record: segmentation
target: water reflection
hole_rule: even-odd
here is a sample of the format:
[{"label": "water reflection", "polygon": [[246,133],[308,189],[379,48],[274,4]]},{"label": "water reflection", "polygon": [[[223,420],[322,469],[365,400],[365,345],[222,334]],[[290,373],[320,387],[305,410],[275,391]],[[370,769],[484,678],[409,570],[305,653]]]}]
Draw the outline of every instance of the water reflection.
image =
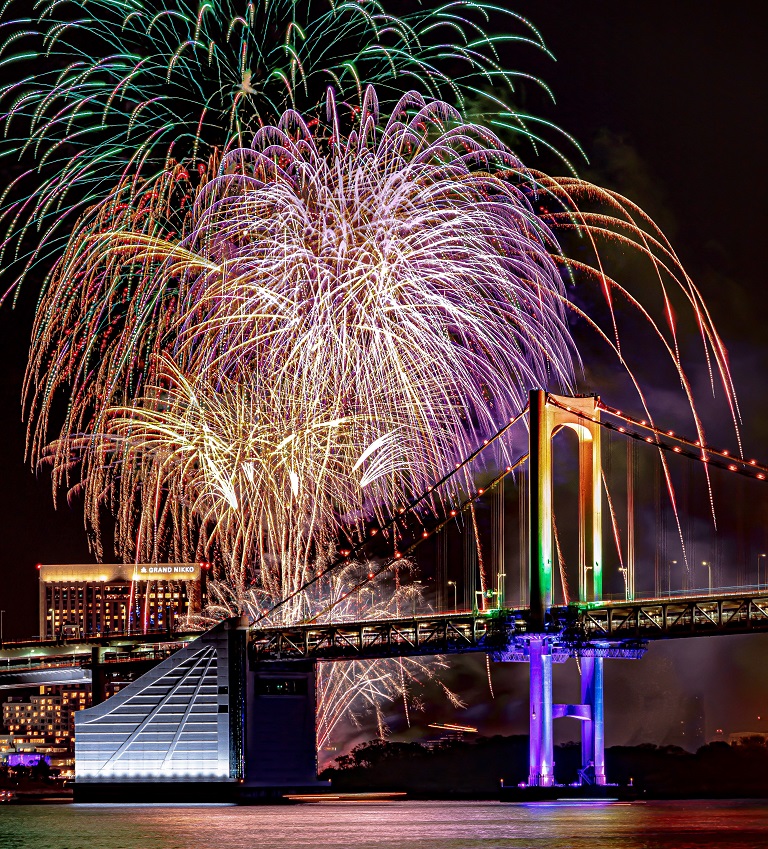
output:
[{"label": "water reflection", "polygon": [[493,803],[399,802],[336,802],[280,807],[182,806],[4,806],[0,814],[0,848],[7,849],[259,849],[466,849],[523,848],[528,849],[697,849],[743,849],[768,846],[768,805],[751,802],[689,802],[635,804],[619,803],[509,805]]}]

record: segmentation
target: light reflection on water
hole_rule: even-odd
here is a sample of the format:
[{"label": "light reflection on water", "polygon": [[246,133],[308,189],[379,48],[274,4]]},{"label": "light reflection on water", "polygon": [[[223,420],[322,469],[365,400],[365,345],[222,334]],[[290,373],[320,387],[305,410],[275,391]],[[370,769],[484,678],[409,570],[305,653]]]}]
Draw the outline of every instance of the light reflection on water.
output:
[{"label": "light reflection on water", "polygon": [[669,849],[751,849],[768,846],[768,803],[742,802],[681,802],[634,804],[576,804],[516,805],[480,802],[329,803],[275,807],[110,805],[4,806],[0,808],[0,849],[309,849],[502,849]]}]

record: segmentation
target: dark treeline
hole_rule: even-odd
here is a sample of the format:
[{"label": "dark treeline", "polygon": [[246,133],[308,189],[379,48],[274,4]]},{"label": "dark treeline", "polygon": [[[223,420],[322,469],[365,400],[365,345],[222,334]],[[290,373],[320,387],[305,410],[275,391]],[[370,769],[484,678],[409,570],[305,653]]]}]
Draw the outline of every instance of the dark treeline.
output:
[{"label": "dark treeline", "polygon": [[[370,791],[405,791],[414,796],[438,798],[497,797],[502,780],[509,787],[527,779],[528,738],[524,736],[497,736],[470,741],[452,741],[429,747],[416,743],[402,743],[377,740],[359,745],[349,753],[336,759],[333,766],[323,771],[321,778],[332,779],[333,789],[343,792]],[[693,753],[674,746],[645,745],[613,747],[606,751],[607,774],[611,782],[625,785],[630,783],[646,798],[768,798],[768,744],[757,736],[732,745],[724,742],[709,743]],[[557,783],[568,783],[576,780],[580,757],[580,744],[568,743],[555,749],[555,766]]]}]

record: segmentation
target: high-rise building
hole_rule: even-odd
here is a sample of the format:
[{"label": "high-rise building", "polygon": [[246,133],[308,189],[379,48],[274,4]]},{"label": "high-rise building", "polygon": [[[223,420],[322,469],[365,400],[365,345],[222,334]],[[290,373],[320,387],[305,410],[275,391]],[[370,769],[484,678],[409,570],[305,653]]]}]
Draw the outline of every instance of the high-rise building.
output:
[{"label": "high-rise building", "polygon": [[19,697],[10,697],[2,706],[3,724],[8,731],[16,737],[27,738],[34,737],[59,742],[71,739],[74,735],[74,712],[91,705],[90,684],[71,684],[69,685],[47,685],[39,687],[39,694],[31,695],[27,701]]},{"label": "high-rise building", "polygon": [[50,765],[59,770],[65,778],[74,772],[74,749],[75,713],[91,705],[91,684],[42,685],[39,692],[26,697],[10,696],[2,705],[2,723],[9,735],[4,741],[3,752],[0,758],[10,764],[14,764],[14,754],[19,763],[33,762],[35,756],[44,756]]},{"label": "high-rise building", "polygon": [[40,637],[48,639],[64,636],[84,636],[100,634],[156,631],[176,629],[181,618],[199,611],[204,602],[207,563],[185,563],[181,564],[140,564],[136,565],[108,564],[39,565],[39,615]]}]

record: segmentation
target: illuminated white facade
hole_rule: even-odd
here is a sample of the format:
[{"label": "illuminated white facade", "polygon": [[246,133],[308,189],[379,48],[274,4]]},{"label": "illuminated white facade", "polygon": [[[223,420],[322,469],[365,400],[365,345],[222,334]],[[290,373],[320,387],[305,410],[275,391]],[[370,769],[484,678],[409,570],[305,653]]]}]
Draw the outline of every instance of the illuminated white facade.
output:
[{"label": "illuminated white facade", "polygon": [[76,782],[153,781],[173,780],[220,781],[234,780],[230,759],[229,630],[220,626],[194,641],[104,702],[76,713]]}]

